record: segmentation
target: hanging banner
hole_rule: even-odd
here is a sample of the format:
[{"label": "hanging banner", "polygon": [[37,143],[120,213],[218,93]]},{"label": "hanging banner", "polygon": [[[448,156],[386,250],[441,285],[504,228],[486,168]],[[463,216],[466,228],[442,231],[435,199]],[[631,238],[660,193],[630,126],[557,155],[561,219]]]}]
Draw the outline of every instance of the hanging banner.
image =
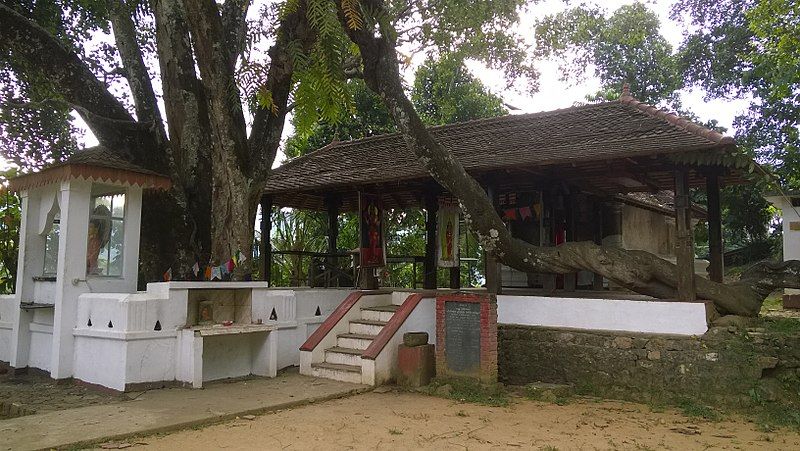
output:
[{"label": "hanging banner", "polygon": [[460,209],[457,205],[450,203],[441,204],[437,213],[437,263],[439,267],[459,267],[459,221]]},{"label": "hanging banner", "polygon": [[380,196],[376,194],[372,194],[359,192],[360,232],[360,262],[362,267],[380,267],[385,266],[384,216]]}]

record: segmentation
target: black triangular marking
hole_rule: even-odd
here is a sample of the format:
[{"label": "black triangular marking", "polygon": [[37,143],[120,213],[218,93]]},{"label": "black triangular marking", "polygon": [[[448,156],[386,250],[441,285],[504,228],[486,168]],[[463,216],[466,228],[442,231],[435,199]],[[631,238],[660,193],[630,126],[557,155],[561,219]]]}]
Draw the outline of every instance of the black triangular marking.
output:
[{"label": "black triangular marking", "polygon": [[89,318],[87,323],[87,327],[92,327],[92,322],[90,318]]},{"label": "black triangular marking", "polygon": [[276,320],[278,319],[275,308],[273,308],[269,318],[269,320]]},{"label": "black triangular marking", "polygon": [[318,305],[315,312],[315,316],[321,316],[321,311],[319,306]]},{"label": "black triangular marking", "polygon": [[108,327],[107,325],[108,328],[113,328],[113,324],[110,320],[108,323]]},{"label": "black triangular marking", "polygon": [[162,329],[162,325],[161,327],[160,321],[157,320],[155,324],[154,330],[157,331],[161,331]]}]

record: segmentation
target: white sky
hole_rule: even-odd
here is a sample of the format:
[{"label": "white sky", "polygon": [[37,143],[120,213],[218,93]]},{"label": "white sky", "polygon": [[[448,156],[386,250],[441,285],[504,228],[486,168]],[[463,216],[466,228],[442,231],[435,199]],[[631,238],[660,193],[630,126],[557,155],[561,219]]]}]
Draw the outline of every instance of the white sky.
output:
[{"label": "white sky", "polygon": [[[536,67],[540,71],[539,90],[536,94],[531,95],[523,89],[505,89],[505,82],[500,72],[488,69],[477,62],[468,62],[467,66],[487,87],[493,93],[500,96],[508,104],[519,109],[511,114],[547,111],[571,106],[577,102],[584,102],[586,95],[596,92],[601,85],[590,67],[584,80],[576,84],[559,80],[558,64],[554,61],[537,61]],[[729,129],[728,134],[733,134],[732,123],[734,118],[749,106],[749,99],[704,101],[704,92],[700,88],[681,91],[684,106],[699,116],[701,120],[716,119],[720,125]],[[550,14],[556,13],[570,7],[564,0],[543,0],[523,12],[517,31],[532,48],[534,41],[534,24],[536,20]],[[682,40],[682,26],[672,21],[669,17],[673,0],[650,0],[644,2],[660,17],[662,34],[676,49]],[[586,3],[603,6],[609,13],[624,5],[635,2],[631,0],[586,1]],[[84,146],[96,145],[97,141],[80,120],[75,121],[86,133],[79,142]],[[411,66],[404,71],[404,75],[409,83],[413,80],[413,73],[419,63],[424,59],[424,55],[418,55]],[[287,122],[284,132],[284,138],[292,133],[291,123]],[[276,166],[284,158],[280,154],[276,160]],[[256,11],[253,7],[251,13]]]}]

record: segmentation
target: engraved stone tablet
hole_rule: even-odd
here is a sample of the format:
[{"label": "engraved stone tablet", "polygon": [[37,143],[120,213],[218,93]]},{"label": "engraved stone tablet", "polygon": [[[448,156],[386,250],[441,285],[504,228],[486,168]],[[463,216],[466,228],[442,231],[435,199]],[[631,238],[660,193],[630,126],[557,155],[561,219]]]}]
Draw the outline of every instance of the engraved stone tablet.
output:
[{"label": "engraved stone tablet", "polygon": [[477,373],[480,369],[481,329],[480,325],[481,307],[479,303],[459,302],[445,302],[445,350],[447,365],[451,371],[458,373]]}]

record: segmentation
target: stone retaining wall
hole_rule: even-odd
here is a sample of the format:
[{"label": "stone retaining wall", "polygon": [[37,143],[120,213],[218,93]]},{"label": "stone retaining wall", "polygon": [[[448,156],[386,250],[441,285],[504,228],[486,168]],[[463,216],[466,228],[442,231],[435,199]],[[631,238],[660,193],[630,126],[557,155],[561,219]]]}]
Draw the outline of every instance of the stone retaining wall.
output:
[{"label": "stone retaining wall", "polygon": [[645,402],[672,401],[686,399],[717,404],[746,405],[767,400],[779,400],[791,403],[797,401],[800,382],[800,332],[773,332],[763,329],[744,331],[734,328],[713,328],[701,337],[688,337],[605,331],[559,329],[501,324],[498,328],[499,379],[506,384],[522,385],[536,381],[574,385],[578,391],[586,394]]}]

